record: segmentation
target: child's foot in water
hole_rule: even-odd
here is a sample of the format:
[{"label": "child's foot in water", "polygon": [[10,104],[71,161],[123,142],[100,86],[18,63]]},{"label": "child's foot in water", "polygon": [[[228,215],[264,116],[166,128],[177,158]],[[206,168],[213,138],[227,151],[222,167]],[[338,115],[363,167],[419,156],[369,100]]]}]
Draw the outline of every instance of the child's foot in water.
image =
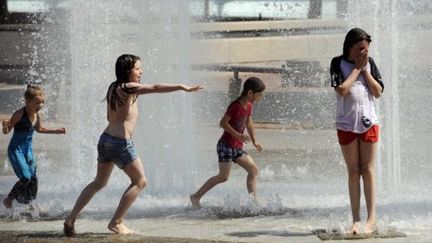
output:
[{"label": "child's foot in water", "polygon": [[117,234],[133,234],[134,232],[134,231],[128,228],[122,223],[111,222],[108,226],[108,229],[112,231]]},{"label": "child's foot in water", "polygon": [[76,234],[74,227],[74,224],[70,222],[67,221],[69,220],[65,220],[64,225],[64,230],[63,228],[64,234],[65,236],[70,237],[75,236]]},{"label": "child's foot in water", "polygon": [[13,204],[13,199],[9,197],[6,197],[3,201],[3,205],[7,208],[9,209],[12,208]]},{"label": "child's foot in water", "polygon": [[367,221],[365,227],[364,233],[367,234],[373,234],[378,232],[376,226],[376,224],[374,220],[370,220],[372,221]]},{"label": "child's foot in water", "polygon": [[193,194],[190,195],[190,200],[192,205],[192,209],[200,209],[201,207],[200,203],[200,199],[198,198]]},{"label": "child's foot in water", "polygon": [[348,232],[349,234],[356,235],[360,234],[359,226],[359,222],[354,222],[351,228]]}]

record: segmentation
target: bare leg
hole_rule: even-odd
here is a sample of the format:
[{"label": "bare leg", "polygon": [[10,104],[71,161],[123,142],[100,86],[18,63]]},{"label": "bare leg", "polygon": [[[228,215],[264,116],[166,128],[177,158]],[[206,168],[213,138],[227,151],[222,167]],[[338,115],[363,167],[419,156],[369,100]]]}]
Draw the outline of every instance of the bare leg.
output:
[{"label": "bare leg", "polygon": [[198,191],[191,195],[190,194],[190,198],[192,205],[192,209],[196,209],[200,208],[200,202],[199,202],[202,196],[215,186],[220,183],[226,182],[229,177],[231,168],[231,162],[219,162],[219,174],[208,179],[201,187]]},{"label": "bare leg", "polygon": [[98,163],[97,170],[96,178],[84,188],[77,200],[70,214],[66,218],[64,224],[64,232],[66,236],[73,236],[75,233],[74,228],[74,224],[78,216],[81,211],[88,203],[96,193],[106,185],[113,169],[114,163]]},{"label": "bare leg", "polygon": [[365,227],[365,233],[368,234],[373,233],[376,229],[376,207],[375,180],[375,173],[374,162],[378,144],[376,143],[365,142],[360,140],[360,158],[361,172],[363,180],[364,186],[364,191],[368,216],[367,221]]},{"label": "bare leg", "polygon": [[236,162],[238,165],[245,169],[248,173],[246,181],[247,189],[249,194],[251,194],[256,200],[256,179],[258,172],[258,168],[254,161],[253,160],[249,155],[243,155],[243,156],[237,159]]},{"label": "bare leg", "polygon": [[123,220],[128,210],[132,204],[136,199],[138,195],[144,188],[147,182],[147,180],[144,173],[144,169],[141,160],[138,158],[131,163],[125,166],[124,171],[131,179],[131,183],[124,193],[122,197],[115,213],[111,221],[108,226],[108,229],[118,234],[130,234],[134,232],[128,228],[123,224]]},{"label": "bare leg", "polygon": [[353,219],[353,225],[349,233],[355,234],[359,234],[358,224],[360,221],[360,168],[359,143],[357,138],[354,141],[347,145],[341,145],[341,149],[347,166],[348,176],[348,183],[350,200]]}]

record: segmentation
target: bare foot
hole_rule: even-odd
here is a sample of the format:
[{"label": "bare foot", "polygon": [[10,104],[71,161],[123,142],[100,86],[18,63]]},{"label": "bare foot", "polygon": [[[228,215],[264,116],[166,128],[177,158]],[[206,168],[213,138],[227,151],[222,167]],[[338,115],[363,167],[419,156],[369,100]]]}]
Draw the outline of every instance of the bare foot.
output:
[{"label": "bare foot", "polygon": [[192,205],[192,209],[200,209],[201,207],[200,202],[200,198],[198,198],[193,194],[190,195],[190,200]]},{"label": "bare foot", "polygon": [[64,224],[64,228],[63,231],[65,236],[70,237],[75,236],[76,234],[74,227],[74,224],[70,222],[67,221],[69,220],[65,220]]},{"label": "bare foot", "polygon": [[13,204],[12,205],[13,199],[9,197],[6,197],[3,201],[4,206],[7,208],[12,208]]},{"label": "bare foot", "polygon": [[117,234],[133,234],[134,232],[135,231],[131,230],[128,228],[122,223],[111,222],[108,226],[108,229],[112,231]]},{"label": "bare foot", "polygon": [[254,193],[250,193],[249,196],[251,199],[254,205],[252,206],[259,207],[263,207],[263,203],[257,199],[256,195]]},{"label": "bare foot", "polygon": [[359,226],[359,222],[354,222],[351,228],[348,232],[350,234],[354,235],[358,235],[360,233]]},{"label": "bare foot", "polygon": [[364,233],[367,234],[371,234],[379,232],[377,230],[375,221],[369,221],[367,222],[366,223]]}]

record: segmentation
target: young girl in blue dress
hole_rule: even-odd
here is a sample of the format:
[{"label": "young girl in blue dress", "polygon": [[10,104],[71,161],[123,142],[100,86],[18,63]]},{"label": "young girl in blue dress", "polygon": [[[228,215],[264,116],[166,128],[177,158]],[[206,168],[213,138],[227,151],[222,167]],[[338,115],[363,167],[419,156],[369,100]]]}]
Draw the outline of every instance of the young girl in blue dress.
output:
[{"label": "young girl in blue dress", "polygon": [[25,94],[25,106],[19,110],[15,111],[11,118],[2,122],[3,127],[2,132],[7,135],[13,129],[14,131],[8,147],[8,157],[15,173],[19,179],[7,196],[3,201],[5,208],[12,208],[13,204],[13,199],[19,203],[28,204],[36,199],[38,184],[36,172],[36,163],[32,149],[32,142],[34,131],[41,133],[61,134],[65,134],[65,128],[51,129],[45,127],[39,115],[39,111],[43,107],[45,100],[45,96],[40,86],[28,85]]}]

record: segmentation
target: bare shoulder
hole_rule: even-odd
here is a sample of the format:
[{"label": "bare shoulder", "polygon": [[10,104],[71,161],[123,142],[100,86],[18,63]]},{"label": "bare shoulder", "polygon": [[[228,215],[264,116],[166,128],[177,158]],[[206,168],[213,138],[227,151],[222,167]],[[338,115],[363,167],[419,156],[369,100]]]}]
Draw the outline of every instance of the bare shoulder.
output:
[{"label": "bare shoulder", "polygon": [[124,87],[127,88],[131,89],[138,88],[143,85],[139,83],[129,82],[130,83],[126,83],[125,82]]},{"label": "bare shoulder", "polygon": [[11,123],[12,127],[13,126],[20,121],[22,117],[24,112],[24,108],[23,108],[21,109],[20,109],[14,112],[10,119]]},{"label": "bare shoulder", "polygon": [[140,84],[134,83],[126,83],[118,86],[116,92],[123,97],[126,98],[132,95],[135,95],[136,91],[140,86]]},{"label": "bare shoulder", "polygon": [[157,87],[153,84],[149,84],[133,83],[127,83],[126,85],[125,83],[126,88],[130,93],[131,94],[141,95],[149,93],[154,93],[156,88]]},{"label": "bare shoulder", "polygon": [[23,108],[21,109],[20,109],[14,112],[11,118],[11,120],[15,119],[19,119],[18,120],[22,118],[24,112],[24,108]]}]

